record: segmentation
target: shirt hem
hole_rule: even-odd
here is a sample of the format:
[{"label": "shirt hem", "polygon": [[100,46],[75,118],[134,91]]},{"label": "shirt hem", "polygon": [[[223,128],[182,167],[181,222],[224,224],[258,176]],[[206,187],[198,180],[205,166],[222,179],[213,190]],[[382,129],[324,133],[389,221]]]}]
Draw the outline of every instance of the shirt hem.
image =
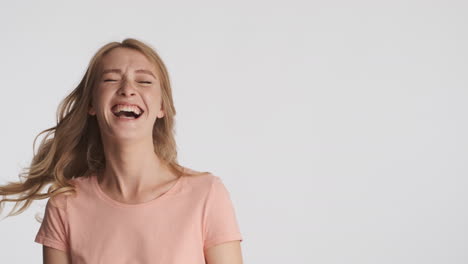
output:
[{"label": "shirt hem", "polygon": [[34,241],[34,242],[50,247],[63,251],[67,252],[68,250],[67,246],[62,243],[43,236],[37,236]]},{"label": "shirt hem", "polygon": [[204,250],[219,244],[230,241],[239,240],[241,243],[243,240],[242,235],[239,233],[233,233],[229,234],[224,234],[217,236],[214,238],[204,243]]}]

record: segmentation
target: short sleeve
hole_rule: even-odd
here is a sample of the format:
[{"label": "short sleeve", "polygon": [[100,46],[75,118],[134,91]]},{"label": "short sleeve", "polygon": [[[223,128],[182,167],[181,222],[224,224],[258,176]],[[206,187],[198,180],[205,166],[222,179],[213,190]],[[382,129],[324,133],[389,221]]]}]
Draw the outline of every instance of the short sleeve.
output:
[{"label": "short sleeve", "polygon": [[230,194],[224,185],[221,179],[217,176],[213,175],[213,178],[210,190],[207,197],[204,215],[204,250],[218,244],[229,241],[238,240],[242,241],[243,239],[241,235],[234,207],[230,197]]},{"label": "short sleeve", "polygon": [[[66,197],[62,195],[58,195],[53,198],[51,198],[47,202],[44,215],[43,220],[34,240],[35,242],[63,251],[68,252],[67,229]],[[55,201],[52,203],[51,199]]]}]

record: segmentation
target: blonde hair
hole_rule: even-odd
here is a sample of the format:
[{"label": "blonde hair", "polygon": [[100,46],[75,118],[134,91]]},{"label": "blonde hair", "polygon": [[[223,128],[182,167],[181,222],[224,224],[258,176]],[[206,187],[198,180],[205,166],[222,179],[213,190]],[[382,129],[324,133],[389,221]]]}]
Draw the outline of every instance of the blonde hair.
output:
[{"label": "blonde hair", "polygon": [[[155,152],[160,160],[176,175],[198,175],[206,172],[196,172],[180,165],[177,160],[177,149],[175,139],[174,117],[176,113],[173,101],[169,76],[165,64],[153,48],[147,44],[132,38],[128,38],[120,42],[111,42],[101,47],[94,55],[90,61],[87,70],[79,84],[59,105],[57,112],[57,125],[42,131],[35,137],[33,144],[33,157],[30,166],[25,168],[23,172],[19,174],[20,182],[11,182],[0,187],[0,193],[3,197],[0,201],[0,213],[3,209],[3,202],[15,202],[15,205],[7,217],[17,215],[25,211],[34,200],[40,200],[54,197],[60,194],[68,195],[76,193],[75,187],[68,180],[79,177],[87,177],[103,169],[105,164],[105,158],[96,117],[88,115],[88,111],[92,98],[92,91],[99,77],[100,65],[103,56],[113,49],[121,47],[136,50],[146,56],[149,61],[155,65],[159,75],[161,88],[162,104],[165,114],[162,118],[158,118],[153,128],[153,143]],[[42,140],[37,153],[34,148],[38,136],[47,132],[46,136]],[[39,193],[47,184],[51,184],[46,193]],[[5,198],[12,195],[20,195],[16,198]],[[18,210],[14,212],[22,202],[23,204]]]}]

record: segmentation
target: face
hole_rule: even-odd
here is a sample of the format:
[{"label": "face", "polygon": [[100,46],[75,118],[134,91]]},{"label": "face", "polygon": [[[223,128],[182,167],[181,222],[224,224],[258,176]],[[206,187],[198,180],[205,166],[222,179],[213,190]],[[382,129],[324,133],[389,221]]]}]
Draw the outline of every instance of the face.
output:
[{"label": "face", "polygon": [[[118,139],[134,139],[148,136],[152,138],[153,127],[156,119],[164,117],[164,111],[162,110],[161,89],[158,76],[155,67],[143,54],[138,51],[126,48],[115,48],[103,57],[101,64],[101,75],[97,77],[97,83],[93,90],[92,102],[88,114],[96,116],[101,131],[101,135]],[[142,114],[137,118],[128,119],[124,113],[131,111]],[[133,105],[129,108],[123,105]]]}]

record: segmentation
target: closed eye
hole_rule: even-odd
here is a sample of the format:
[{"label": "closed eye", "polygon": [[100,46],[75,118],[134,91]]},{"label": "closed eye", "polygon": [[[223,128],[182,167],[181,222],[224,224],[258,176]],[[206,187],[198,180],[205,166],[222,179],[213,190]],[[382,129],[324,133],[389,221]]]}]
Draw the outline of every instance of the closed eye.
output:
[{"label": "closed eye", "polygon": [[[148,81],[143,81],[141,82],[140,83],[152,84],[152,82]],[[106,79],[105,81],[104,79],[104,82],[115,81],[117,80],[110,79]]]}]

